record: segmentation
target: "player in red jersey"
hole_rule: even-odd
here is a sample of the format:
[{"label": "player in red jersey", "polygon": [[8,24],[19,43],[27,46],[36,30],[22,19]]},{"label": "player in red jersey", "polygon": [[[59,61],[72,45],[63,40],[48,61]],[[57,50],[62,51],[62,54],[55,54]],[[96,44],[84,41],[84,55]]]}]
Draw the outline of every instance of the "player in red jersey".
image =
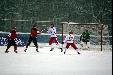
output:
[{"label": "player in red jersey", "polygon": [[67,35],[63,43],[62,44],[66,43],[66,48],[64,52],[65,55],[66,51],[69,47],[70,46],[71,46],[76,50],[79,55],[81,53],[79,52],[77,47],[75,43],[74,42],[74,37],[73,32],[69,32],[69,33],[68,37]]},{"label": "player in red jersey", "polygon": [[17,36],[16,31],[16,27],[13,27],[11,31],[10,30],[10,34],[7,36],[8,41],[7,48],[5,52],[6,53],[10,52],[8,50],[13,44],[14,48],[14,52],[17,53],[17,45],[15,41]]},{"label": "player in red jersey", "polygon": [[36,38],[38,33],[39,35],[40,33],[37,28],[36,24],[35,23],[32,27],[30,35],[28,42],[26,46],[26,49],[23,51],[27,52],[26,51],[28,47],[31,43],[33,41],[34,44],[36,48],[36,51],[39,52],[38,49],[37,38]]}]

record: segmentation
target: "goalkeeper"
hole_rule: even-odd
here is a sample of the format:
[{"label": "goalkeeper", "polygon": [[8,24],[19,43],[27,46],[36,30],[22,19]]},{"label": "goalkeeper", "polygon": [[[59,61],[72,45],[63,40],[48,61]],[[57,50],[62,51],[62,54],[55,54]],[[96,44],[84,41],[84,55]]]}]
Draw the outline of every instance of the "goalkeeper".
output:
[{"label": "goalkeeper", "polygon": [[89,49],[90,45],[90,34],[88,30],[85,30],[80,37],[81,45],[83,49]]}]

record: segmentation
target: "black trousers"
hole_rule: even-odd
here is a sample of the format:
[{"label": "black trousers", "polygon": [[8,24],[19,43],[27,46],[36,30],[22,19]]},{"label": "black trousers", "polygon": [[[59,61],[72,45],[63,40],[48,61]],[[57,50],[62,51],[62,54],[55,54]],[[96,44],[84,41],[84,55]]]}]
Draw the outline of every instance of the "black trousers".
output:
[{"label": "black trousers", "polygon": [[90,41],[82,40],[85,44],[88,44],[86,43]]},{"label": "black trousers", "polygon": [[36,37],[31,37],[30,35],[28,42],[26,46],[27,49],[28,47],[31,43],[33,40],[33,42],[37,49],[38,47],[37,41]]},{"label": "black trousers", "polygon": [[10,39],[10,41],[8,38],[7,50],[12,46],[14,46],[14,50],[17,50],[17,45],[14,39]]}]

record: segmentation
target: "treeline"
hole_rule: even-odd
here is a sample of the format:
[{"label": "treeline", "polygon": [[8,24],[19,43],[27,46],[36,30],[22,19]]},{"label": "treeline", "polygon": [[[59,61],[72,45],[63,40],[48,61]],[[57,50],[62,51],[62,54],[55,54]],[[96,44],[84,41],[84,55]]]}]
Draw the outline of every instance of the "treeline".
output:
[{"label": "treeline", "polygon": [[[57,24],[62,21],[70,21],[82,23],[101,23],[112,26],[112,0],[0,0],[0,31],[3,31],[3,27],[8,25],[8,27],[12,27],[10,26],[14,23],[19,26],[23,25],[27,26],[25,25],[31,24],[36,21],[48,20],[53,21]],[[28,20],[31,22],[22,22],[14,22],[14,20]],[[5,31],[9,30],[6,27]],[[25,32],[28,31],[30,30],[25,30]],[[3,20],[5,19],[10,19],[8,20]]]}]

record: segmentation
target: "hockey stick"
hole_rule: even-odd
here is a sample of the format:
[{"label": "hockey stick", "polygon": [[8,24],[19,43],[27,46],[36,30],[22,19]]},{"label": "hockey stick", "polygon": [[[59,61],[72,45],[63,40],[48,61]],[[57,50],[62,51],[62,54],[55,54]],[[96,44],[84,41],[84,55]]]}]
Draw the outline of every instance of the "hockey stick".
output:
[{"label": "hockey stick", "polygon": [[63,39],[64,41],[63,32],[63,27],[64,29],[63,24],[62,22],[62,50],[63,48]]}]

